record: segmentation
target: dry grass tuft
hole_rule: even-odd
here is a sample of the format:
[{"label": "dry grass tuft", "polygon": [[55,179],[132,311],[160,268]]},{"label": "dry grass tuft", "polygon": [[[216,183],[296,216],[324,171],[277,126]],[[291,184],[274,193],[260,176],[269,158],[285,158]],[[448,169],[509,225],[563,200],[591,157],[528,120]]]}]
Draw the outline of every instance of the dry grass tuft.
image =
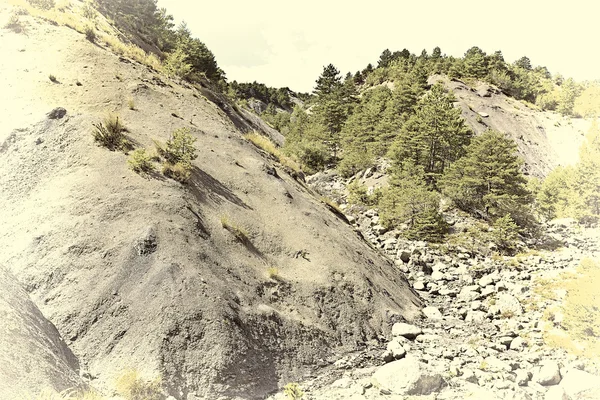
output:
[{"label": "dry grass tuft", "polygon": [[116,386],[118,394],[128,400],[159,400],[164,398],[161,388],[161,380],[157,378],[153,380],[144,380],[136,370],[126,370],[118,378],[116,382]]},{"label": "dry grass tuft", "polygon": [[245,134],[244,138],[248,140],[252,143],[257,147],[263,150],[272,156],[281,164],[289,169],[296,174],[301,173],[301,168],[299,164],[290,158],[283,154],[283,152],[268,138],[256,132]]},{"label": "dry grass tuft", "polygon": [[221,224],[223,228],[230,232],[237,239],[242,242],[248,242],[248,232],[242,227],[232,222],[228,215],[222,215],[220,219]]}]

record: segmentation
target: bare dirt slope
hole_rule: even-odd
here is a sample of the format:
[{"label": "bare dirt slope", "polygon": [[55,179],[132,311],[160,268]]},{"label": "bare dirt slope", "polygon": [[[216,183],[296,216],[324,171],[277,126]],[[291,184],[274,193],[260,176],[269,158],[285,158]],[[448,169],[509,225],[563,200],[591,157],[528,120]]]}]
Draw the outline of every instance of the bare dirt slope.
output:
[{"label": "bare dirt slope", "polygon": [[564,118],[555,113],[543,112],[529,108],[523,103],[506,96],[498,89],[487,84],[480,84],[476,87],[471,87],[460,81],[453,80],[440,76],[434,76],[430,78],[430,83],[441,81],[453,91],[462,110],[463,116],[476,133],[481,133],[488,129],[492,129],[505,133],[518,144],[519,153],[525,162],[525,173],[539,177],[544,177],[556,166],[574,164],[578,158],[578,150],[589,127],[590,121],[583,119]]},{"label": "bare dirt slope", "polygon": [[0,338],[0,399],[15,399],[33,395],[47,388],[58,392],[75,387],[84,386],[79,377],[79,362],[61,338],[57,330],[42,314],[37,307],[29,298],[16,279],[7,271],[3,269],[0,273],[0,290],[3,294],[0,298]]},{"label": "bare dirt slope", "polygon": [[[368,244],[346,223],[245,139],[224,111],[193,88],[168,80],[138,63],[117,56],[71,29],[23,17],[28,25],[27,36],[0,29],[2,113],[11,122],[0,130],[0,264],[14,274],[46,317],[53,323],[93,380],[91,384],[110,394],[115,377],[129,367],[149,377],[160,375],[170,394],[179,399],[230,397],[257,398],[336,360],[342,352],[359,348],[366,342],[386,334],[394,321],[416,317],[420,301],[394,266]],[[90,129],[107,111],[118,113],[136,147],[152,148],[152,139],[164,142],[175,128],[190,127],[199,151],[190,183],[185,186],[156,174],[145,179],[127,168],[127,156],[95,145]],[[247,240],[241,242],[220,225],[223,215],[247,232]],[[64,107],[67,114],[57,120],[45,117],[54,107]],[[0,3],[2,15],[7,15],[7,5]],[[49,81],[49,74],[55,75],[59,83]],[[127,107],[131,98],[136,109]]]}]

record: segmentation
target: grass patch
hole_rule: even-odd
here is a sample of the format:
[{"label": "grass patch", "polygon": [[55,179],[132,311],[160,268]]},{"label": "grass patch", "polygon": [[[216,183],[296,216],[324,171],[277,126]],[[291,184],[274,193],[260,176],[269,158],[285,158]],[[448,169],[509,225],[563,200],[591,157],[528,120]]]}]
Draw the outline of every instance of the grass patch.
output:
[{"label": "grass patch", "polygon": [[136,370],[126,370],[117,378],[116,385],[117,393],[126,399],[131,400],[159,400],[164,398],[161,388],[161,381],[159,378],[152,380],[144,380]]},{"label": "grass patch", "polygon": [[304,393],[301,389],[298,383],[293,382],[286,384],[284,387],[284,393],[288,400],[299,400],[303,398],[304,394]]},{"label": "grass patch", "polygon": [[278,267],[269,267],[267,270],[267,274],[269,278],[269,279],[278,280],[280,279]]},{"label": "grass patch", "polygon": [[131,148],[131,145],[123,133],[127,129],[121,124],[118,115],[108,114],[101,123],[93,124],[94,129],[92,133],[95,141],[112,151],[117,150],[126,151]]},{"label": "grass patch", "polygon": [[241,242],[248,242],[248,232],[242,227],[232,222],[228,215],[222,215],[220,219],[221,224],[224,229],[228,231],[237,239]]},{"label": "grass patch", "polygon": [[245,135],[244,134],[244,138],[254,144],[255,146],[273,156],[280,164],[292,172],[300,174],[302,170],[301,166],[296,162],[284,154],[283,153],[280,148],[275,145],[270,139],[262,135],[257,132],[252,132]]},{"label": "grass patch", "polygon": [[173,164],[168,162],[164,162],[162,166],[162,171],[163,175],[181,183],[187,183],[191,176],[191,167],[189,164],[177,163]]}]

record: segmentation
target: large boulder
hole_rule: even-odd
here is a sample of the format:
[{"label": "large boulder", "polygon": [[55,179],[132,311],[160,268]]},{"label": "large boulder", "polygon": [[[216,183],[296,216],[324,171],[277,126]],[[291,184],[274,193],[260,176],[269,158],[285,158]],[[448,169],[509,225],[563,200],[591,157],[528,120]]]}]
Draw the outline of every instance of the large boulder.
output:
[{"label": "large boulder", "polygon": [[440,374],[433,371],[427,370],[425,365],[421,363],[414,357],[408,357],[403,359],[389,363],[379,368],[374,374],[372,378],[373,384],[383,390],[387,391],[391,394],[400,395],[427,395],[438,392],[448,385]]},{"label": "large boulder", "polygon": [[555,385],[561,382],[561,378],[560,369],[558,365],[555,361],[548,361],[538,368],[538,370],[534,373],[533,380],[543,386],[548,386]]},{"label": "large boulder", "polygon": [[403,323],[395,323],[392,327],[392,335],[396,337],[397,336],[402,336],[406,338],[411,340],[415,339],[418,335],[422,334],[422,329],[414,325]]}]

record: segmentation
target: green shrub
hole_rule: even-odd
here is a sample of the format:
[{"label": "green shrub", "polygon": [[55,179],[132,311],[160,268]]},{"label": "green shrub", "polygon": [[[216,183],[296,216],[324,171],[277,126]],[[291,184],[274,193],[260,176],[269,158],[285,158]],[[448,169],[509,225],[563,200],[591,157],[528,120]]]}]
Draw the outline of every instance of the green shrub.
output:
[{"label": "green shrub", "polygon": [[348,199],[348,203],[369,206],[376,206],[379,202],[382,196],[382,191],[379,189],[375,190],[370,196],[367,192],[367,188],[356,180],[346,186],[349,192]]},{"label": "green shrub", "polygon": [[167,162],[174,165],[177,164],[189,165],[191,170],[191,162],[198,157],[197,156],[195,145],[196,139],[190,133],[189,128],[181,128],[174,131],[170,139],[166,142],[166,146],[163,150],[161,147],[162,155],[165,158]]},{"label": "green shrub", "polygon": [[94,140],[110,150],[126,150],[131,146],[123,134],[125,127],[120,122],[118,116],[110,114],[104,118],[103,122],[99,123],[93,124],[94,129],[93,134]]},{"label": "green shrub", "polygon": [[134,150],[128,160],[129,167],[134,171],[138,173],[148,173],[154,170],[154,166],[152,163],[152,157],[146,153],[144,148]]},{"label": "green shrub", "polygon": [[497,219],[493,224],[492,239],[500,249],[505,252],[511,252],[515,250],[517,242],[519,238],[519,228],[508,213],[505,216]]},{"label": "green shrub", "polygon": [[164,69],[167,75],[171,77],[178,77],[184,79],[189,77],[192,70],[192,65],[186,62],[187,56],[182,49],[177,49],[167,55],[164,64]]}]

